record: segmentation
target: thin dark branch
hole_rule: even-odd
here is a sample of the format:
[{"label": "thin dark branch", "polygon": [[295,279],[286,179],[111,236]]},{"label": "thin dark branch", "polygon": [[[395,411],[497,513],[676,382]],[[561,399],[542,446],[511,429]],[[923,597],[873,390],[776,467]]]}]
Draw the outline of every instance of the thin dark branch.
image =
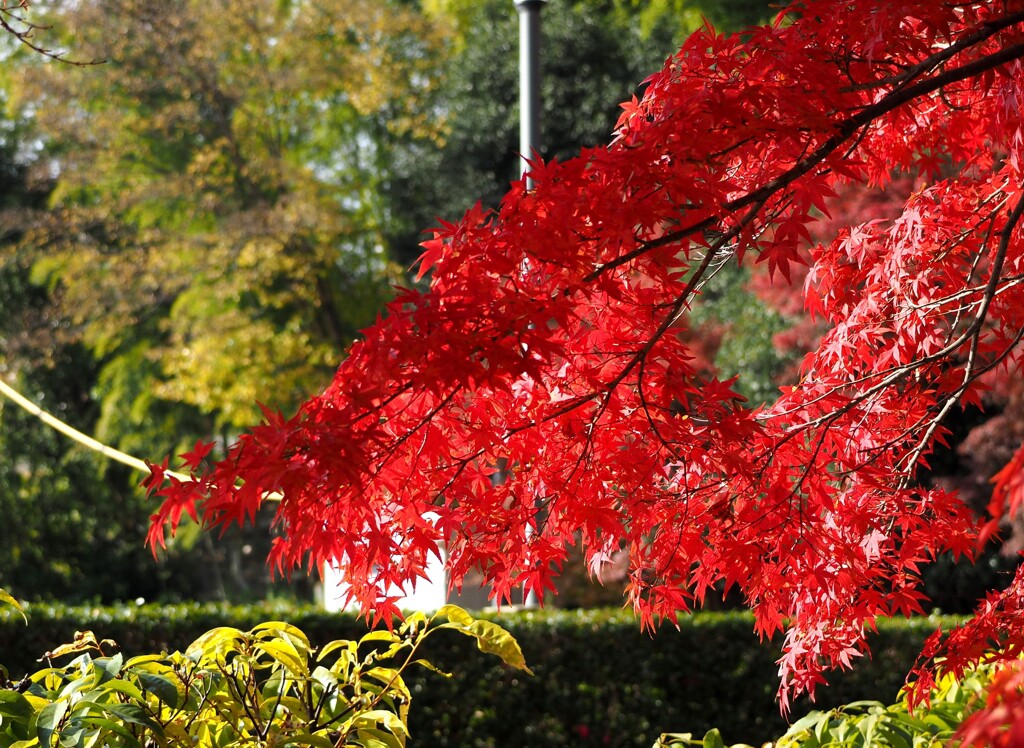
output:
[{"label": "thin dark branch", "polygon": [[981,24],[976,31],[962,37],[944,49],[921,62],[902,71],[898,74],[867,83],[845,89],[847,91],[868,90],[887,85],[894,85],[897,89],[917,79],[926,72],[935,69],[964,50],[985,41],[999,32],[1024,21],[1024,12],[1017,12],[998,20]]},{"label": "thin dark branch", "polygon": [[[723,203],[722,207],[727,214],[753,205],[766,203],[772,196],[812,170],[860,130],[875,120],[914,100],[936,92],[951,84],[965,80],[1024,56],[1024,44],[1016,44],[957,67],[935,75],[911,85],[901,85],[875,103],[862,109],[857,113],[836,124],[834,133],[807,156],[767,183],[737,199]],[[582,279],[585,284],[591,282],[607,271],[628,263],[654,249],[680,242],[695,233],[709,229],[719,221],[720,217],[711,216],[686,227],[667,233],[656,240],[642,243],[632,250],[599,266]],[[1007,26],[1024,22],[1024,13],[1009,16]],[[945,59],[943,50],[922,63],[939,58]],[[975,45],[989,36],[983,35],[970,43]]]},{"label": "thin dark branch", "polygon": [[[35,32],[49,30],[50,26],[37,24],[16,13],[4,2],[0,8],[0,29],[6,32],[33,51],[47,58],[67,64],[82,67],[104,63],[106,60],[80,61],[67,58],[63,52],[56,52],[51,49],[36,44],[33,40]],[[29,7],[28,0],[20,0],[16,9],[28,11]]]}]

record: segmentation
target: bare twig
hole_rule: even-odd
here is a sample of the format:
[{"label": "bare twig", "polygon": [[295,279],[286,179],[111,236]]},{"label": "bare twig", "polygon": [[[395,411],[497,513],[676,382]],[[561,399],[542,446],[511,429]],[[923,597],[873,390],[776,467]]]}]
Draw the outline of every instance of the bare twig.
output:
[{"label": "bare twig", "polygon": [[0,0],[0,30],[5,31],[31,50],[47,58],[63,63],[81,67],[102,64],[106,60],[81,61],[69,59],[64,52],[57,52],[50,48],[39,45],[34,40],[35,34],[39,31],[46,31],[53,27],[31,21],[23,14],[31,9],[29,0],[18,0],[13,4],[8,0]]}]

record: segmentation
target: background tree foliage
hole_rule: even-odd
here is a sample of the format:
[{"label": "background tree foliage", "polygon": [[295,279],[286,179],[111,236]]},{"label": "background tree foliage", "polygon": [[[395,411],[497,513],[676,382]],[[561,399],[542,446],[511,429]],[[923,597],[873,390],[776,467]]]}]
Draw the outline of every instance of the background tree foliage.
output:
[{"label": "background tree foliage", "polygon": [[44,165],[55,178],[47,210],[26,217],[21,251],[32,254],[33,278],[54,290],[55,309],[101,362],[101,386],[113,396],[100,424],[103,438],[119,440],[144,429],[155,398],[192,407],[214,429],[237,426],[253,418],[258,397],[287,410],[300,394],[321,386],[334,361],[357,330],[371,320],[396,276],[381,248],[375,184],[378,130],[437,136],[441,123],[429,121],[422,98],[430,89],[429,51],[438,38],[416,13],[376,2],[268,3],[246,0],[170,6],[130,0],[69,4],[54,19],[81,57],[108,61],[92,68],[42,64],[36,59],[21,72],[18,100],[34,110],[34,121],[50,155]]},{"label": "background tree foliage", "polygon": [[[14,111],[28,119],[32,131],[6,155],[34,199],[17,200],[5,215],[4,276],[31,304],[5,293],[11,313],[4,357],[11,378],[71,377],[77,381],[82,402],[66,405],[57,391],[42,402],[60,415],[83,405],[89,418],[70,420],[127,451],[156,459],[205,434],[228,440],[235,426],[253,419],[258,398],[271,407],[290,409],[299,396],[324,384],[347,342],[372,319],[399,274],[382,248],[378,188],[380,142],[392,133],[437,138],[443,124],[427,103],[434,78],[429,67],[442,34],[411,8],[374,2],[295,3],[223,2],[176,5],[98,0],[57,6],[49,22],[78,59],[106,60],[97,66],[52,65],[29,53],[10,60],[4,72]],[[65,489],[77,495],[76,513],[98,519],[111,494],[126,496],[143,522],[148,514],[132,478],[122,475],[101,482],[73,481]],[[239,593],[264,574],[256,562],[256,573],[235,570],[236,584],[216,583],[217,574],[201,574],[194,595]],[[125,545],[141,549],[142,536],[123,513],[104,518]],[[256,539],[230,541],[215,553],[227,568],[239,567]],[[68,593],[66,588],[29,584],[26,576],[9,572],[15,592],[43,597]],[[106,598],[149,594],[139,586],[105,585],[97,578],[98,594]],[[23,512],[37,513],[50,486],[30,493]],[[4,431],[14,435],[27,427],[5,411]],[[70,534],[90,535],[84,522],[71,522]],[[87,569],[63,560],[78,577]],[[54,470],[53,454],[37,462]],[[72,350],[75,363],[59,352]]]},{"label": "background tree foliage", "polygon": [[[447,132],[442,146],[421,137],[398,142],[392,153],[386,198],[389,208],[388,239],[395,255],[407,265],[419,255],[423,231],[435,225],[438,216],[452,221],[477,201],[493,207],[520,173],[518,87],[518,18],[510,0],[425,0],[426,14],[451,31],[450,56],[442,60],[437,104],[446,116]],[[646,75],[661,64],[677,44],[678,28],[666,24],[645,35],[637,10],[623,5],[589,0],[585,2],[549,2],[542,10],[542,156],[568,158],[581,148],[606,142],[620,111],[616,102],[635,93]]]}]

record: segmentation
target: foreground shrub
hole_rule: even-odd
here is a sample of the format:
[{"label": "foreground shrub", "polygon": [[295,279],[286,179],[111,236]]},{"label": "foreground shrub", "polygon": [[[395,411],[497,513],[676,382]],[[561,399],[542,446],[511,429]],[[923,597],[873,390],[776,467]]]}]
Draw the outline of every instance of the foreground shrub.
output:
[{"label": "foreground shrub", "polygon": [[[441,678],[423,669],[413,669],[404,677],[416,703],[408,718],[414,744],[439,748],[649,748],[660,734],[684,728],[699,735],[720,725],[731,740],[759,745],[788,729],[775,699],[779,642],[760,642],[752,632],[753,618],[745,613],[703,613],[679,619],[679,629],[667,625],[653,635],[640,631],[632,612],[616,609],[572,611],[540,610],[480,614],[476,617],[498,623],[518,641],[536,677],[530,678],[490,657],[482,657],[471,639],[442,629],[426,643],[425,657],[452,672],[452,678]],[[16,679],[39,668],[36,658],[56,643],[70,640],[76,630],[92,630],[117,642],[126,657],[182,648],[209,629],[225,625],[248,631],[263,620],[285,620],[302,629],[314,644],[340,639],[358,640],[368,632],[364,621],[354,616],[286,605],[231,606],[205,605],[86,607],[35,604],[27,607],[32,626],[27,627],[16,613],[0,618],[0,659]],[[830,686],[819,691],[817,704],[799,702],[792,711],[798,717],[813,708],[825,709],[862,698],[890,699],[899,690],[924,641],[940,622],[934,618],[882,621],[872,639],[873,659],[859,662],[854,670],[834,677]],[[948,626],[960,619],[944,619]]]},{"label": "foreground shrub", "polygon": [[[773,748],[930,748],[959,743],[960,739],[966,738],[964,745],[989,746],[989,741],[975,743],[960,730],[976,716],[989,715],[991,711],[977,712],[985,702],[986,693],[999,678],[996,667],[985,664],[959,678],[947,674],[930,693],[929,704],[910,709],[907,693],[902,690],[896,703],[887,705],[877,701],[857,701],[829,710],[815,710],[798,720],[776,741],[767,745]],[[665,734],[655,743],[654,748],[726,748],[719,729],[711,729],[699,740],[690,733]],[[751,748],[744,744],[735,744],[730,748]]]},{"label": "foreground shrub", "polygon": [[0,684],[0,748],[126,746],[130,748],[223,748],[246,745],[281,746],[400,748],[406,744],[411,693],[404,675],[413,665],[438,670],[421,655],[424,641],[437,631],[448,630],[472,638],[480,650],[494,654],[521,671],[529,672],[516,641],[495,623],[475,619],[456,606],[446,606],[433,616],[413,615],[396,631],[371,631],[358,641],[340,639],[315,650],[303,630],[280,621],[262,623],[246,632],[228,626],[206,631],[183,652],[139,655],[126,660],[121,653],[107,654],[114,643],[87,631],[45,655],[47,661],[75,655],[66,666],[50,665],[16,682],[5,676]]}]

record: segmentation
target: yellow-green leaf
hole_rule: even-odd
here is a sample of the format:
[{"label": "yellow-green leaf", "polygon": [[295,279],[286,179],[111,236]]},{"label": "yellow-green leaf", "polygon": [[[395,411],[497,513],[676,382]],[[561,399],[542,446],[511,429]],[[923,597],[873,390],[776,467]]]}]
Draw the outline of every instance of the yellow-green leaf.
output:
[{"label": "yellow-green leaf", "polygon": [[460,607],[452,604],[448,604],[441,607],[435,614],[434,618],[445,618],[453,623],[470,626],[475,620],[469,613]]},{"label": "yellow-green leaf", "polygon": [[26,624],[28,624],[28,620],[20,603],[4,589],[0,588],[0,603],[5,604],[14,608],[20,613]]},{"label": "yellow-green leaf", "polygon": [[289,735],[287,739],[288,744],[310,745],[314,748],[334,748],[334,743],[323,736],[309,733],[298,733],[300,734]]},{"label": "yellow-green leaf", "polygon": [[433,672],[446,678],[454,677],[452,673],[442,670],[429,661],[424,659],[418,659],[411,664],[418,664]]},{"label": "yellow-green leaf", "polygon": [[265,653],[289,670],[294,676],[301,677],[306,675],[306,661],[289,641],[282,639],[258,641],[254,644],[256,649]]},{"label": "yellow-green leaf", "polygon": [[205,633],[195,640],[188,648],[188,652],[200,652],[205,658],[215,654],[226,654],[232,651],[238,651],[244,636],[238,629],[227,627],[217,627]]},{"label": "yellow-green leaf", "polygon": [[278,621],[271,621],[259,624],[251,630],[251,634],[255,635],[258,639],[265,639],[268,635],[273,636],[291,641],[296,649],[304,648],[308,651],[310,648],[310,643],[305,633],[294,625]]}]

